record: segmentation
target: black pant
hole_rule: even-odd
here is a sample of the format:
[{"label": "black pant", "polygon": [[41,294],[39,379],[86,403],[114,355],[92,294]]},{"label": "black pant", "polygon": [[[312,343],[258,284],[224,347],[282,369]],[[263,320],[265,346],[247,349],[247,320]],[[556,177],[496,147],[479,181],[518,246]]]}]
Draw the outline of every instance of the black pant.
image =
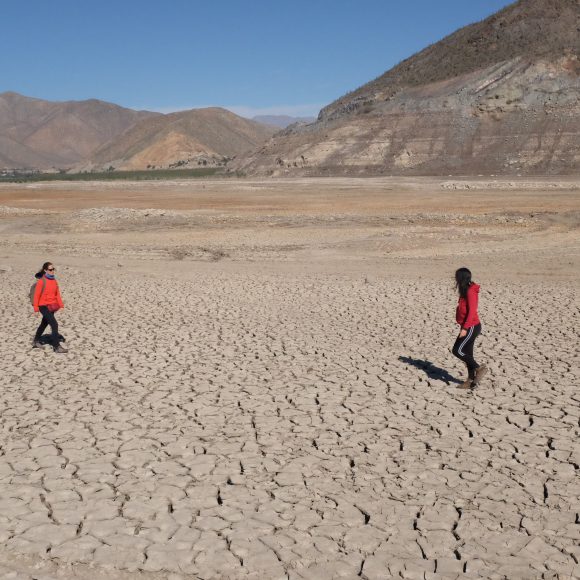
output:
[{"label": "black pant", "polygon": [[42,320],[36,332],[35,341],[39,341],[46,327],[50,325],[51,331],[51,342],[53,347],[57,348],[60,343],[58,328],[58,323],[53,312],[50,311],[47,306],[40,306],[39,309],[42,315]]},{"label": "black pant", "polygon": [[452,352],[455,356],[461,360],[467,365],[469,378],[474,379],[476,370],[479,366],[473,356],[474,342],[481,332],[481,324],[468,328],[466,336],[457,338],[453,347]]}]

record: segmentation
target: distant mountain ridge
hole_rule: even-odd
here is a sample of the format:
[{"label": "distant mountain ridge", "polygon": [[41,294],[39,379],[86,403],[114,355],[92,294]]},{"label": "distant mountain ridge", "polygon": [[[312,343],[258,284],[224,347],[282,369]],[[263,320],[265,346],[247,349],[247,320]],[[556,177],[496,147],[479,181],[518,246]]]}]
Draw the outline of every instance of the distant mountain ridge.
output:
[{"label": "distant mountain ridge", "polygon": [[252,117],[252,120],[265,124],[281,128],[285,128],[292,124],[297,123],[310,123],[315,121],[317,117],[296,117],[285,115],[260,115]]},{"label": "distant mountain ridge", "polygon": [[218,107],[167,114],[133,110],[96,100],[53,103],[8,92],[0,94],[0,168],[80,169],[170,167],[228,164],[229,169],[253,175],[334,175],[525,173],[572,173],[580,171],[580,0],[520,0],[482,21],[465,27],[407,59],[370,82],[324,107],[315,122],[291,124],[279,131],[273,125],[241,118]]},{"label": "distant mountain ridge", "polygon": [[131,127],[121,135],[103,146],[92,155],[90,162],[92,168],[134,169],[180,167],[212,166],[223,165],[228,159],[261,145],[275,133],[277,129],[254,121],[240,117],[229,111],[216,107],[177,112],[142,120]]},{"label": "distant mountain ridge", "polygon": [[90,156],[96,149],[117,136],[135,123],[146,118],[157,117],[159,113],[136,111],[94,99],[83,101],[52,102],[23,96],[13,92],[0,93],[0,168],[32,168],[37,169],[66,168]]},{"label": "distant mountain ridge", "polygon": [[228,159],[261,145],[276,132],[277,128],[243,118],[221,108],[197,109],[168,114],[144,111],[136,111],[98,100],[54,102],[28,97],[12,92],[0,93],[0,169],[41,170],[68,170],[133,169],[210,166],[223,165]]},{"label": "distant mountain ridge", "polygon": [[372,81],[323,108],[316,122],[305,126],[291,127],[281,132],[254,154],[236,162],[232,167],[250,174],[282,175],[293,174],[333,174],[366,175],[392,173],[431,174],[536,172],[543,173],[568,173],[580,171],[580,0],[520,0],[481,22],[465,27],[414,55]]}]

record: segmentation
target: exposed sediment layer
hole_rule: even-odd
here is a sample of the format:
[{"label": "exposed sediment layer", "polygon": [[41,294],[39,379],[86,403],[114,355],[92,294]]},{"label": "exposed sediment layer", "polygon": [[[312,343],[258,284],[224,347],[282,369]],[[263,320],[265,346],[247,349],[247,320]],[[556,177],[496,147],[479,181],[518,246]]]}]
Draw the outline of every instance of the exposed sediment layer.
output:
[{"label": "exposed sediment layer", "polygon": [[556,60],[532,62],[519,58],[455,78],[417,87],[404,87],[385,99],[374,99],[359,103],[352,111],[320,120],[312,125],[291,128],[276,136],[256,153],[233,164],[232,168],[252,174],[285,175],[355,175],[408,174],[412,175],[481,174],[559,174],[574,173],[580,165],[578,146],[580,135],[580,76],[577,56],[563,56]]}]

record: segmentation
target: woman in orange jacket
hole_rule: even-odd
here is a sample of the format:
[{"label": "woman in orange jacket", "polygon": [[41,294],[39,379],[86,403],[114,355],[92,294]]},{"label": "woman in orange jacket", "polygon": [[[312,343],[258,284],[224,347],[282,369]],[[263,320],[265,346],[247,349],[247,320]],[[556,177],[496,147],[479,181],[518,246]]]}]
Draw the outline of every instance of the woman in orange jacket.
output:
[{"label": "woman in orange jacket", "polygon": [[42,320],[36,332],[33,343],[33,348],[38,348],[42,347],[40,339],[47,326],[51,327],[51,341],[54,351],[58,353],[66,353],[67,351],[60,343],[61,338],[58,331],[58,323],[55,317],[55,312],[60,309],[64,308],[58,284],[55,277],[55,269],[52,263],[46,262],[35,276],[38,280],[35,290],[33,300],[34,311],[42,313]]}]

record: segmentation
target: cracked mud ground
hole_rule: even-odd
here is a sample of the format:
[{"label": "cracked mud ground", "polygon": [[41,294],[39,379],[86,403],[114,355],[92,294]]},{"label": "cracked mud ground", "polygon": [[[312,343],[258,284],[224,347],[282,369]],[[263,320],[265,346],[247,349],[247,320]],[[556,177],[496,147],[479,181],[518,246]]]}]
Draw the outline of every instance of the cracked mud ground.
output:
[{"label": "cracked mud ground", "polygon": [[[199,273],[179,276],[104,271],[97,274],[62,267],[59,275],[68,308],[59,315],[72,354],[59,357],[48,351],[29,351],[29,339],[37,319],[24,316],[26,298],[16,289],[28,287],[28,273],[17,271],[0,277],[2,321],[12,340],[2,343],[0,497],[1,572],[8,574],[7,554],[60,564],[75,563],[81,578],[83,562],[109,571],[106,577],[243,578],[574,578],[580,576],[580,463],[579,422],[578,305],[572,288],[531,281],[523,285],[488,283],[483,288],[481,313],[486,328],[476,350],[491,370],[482,387],[471,395],[455,388],[464,371],[452,356],[454,296],[449,283],[376,277],[371,283],[347,276]],[[4,577],[56,578],[45,571]],[[514,305],[527,303],[525,312]]]},{"label": "cracked mud ground", "polygon": [[[580,376],[579,345],[580,199],[576,182],[500,183],[458,183],[469,190],[450,191],[435,180],[217,181],[106,186],[102,184],[0,187],[0,305],[3,334],[0,353],[0,577],[14,580],[345,579],[349,580],[483,578],[496,580],[580,578]],[[453,270],[468,264],[482,285],[481,314],[485,329],[475,351],[491,370],[478,390],[469,394],[455,389],[465,370],[449,351],[455,337]],[[32,275],[48,255],[56,264],[67,309],[57,314],[71,353],[62,357],[29,346],[37,321],[26,298]]]}]

